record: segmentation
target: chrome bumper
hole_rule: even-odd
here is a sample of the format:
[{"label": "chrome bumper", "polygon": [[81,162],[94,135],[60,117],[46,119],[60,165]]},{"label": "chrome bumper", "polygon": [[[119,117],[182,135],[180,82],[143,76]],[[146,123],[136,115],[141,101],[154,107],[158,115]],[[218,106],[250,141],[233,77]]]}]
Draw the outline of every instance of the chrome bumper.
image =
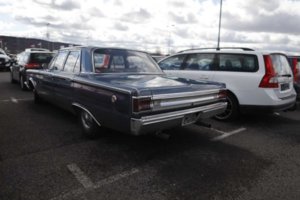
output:
[{"label": "chrome bumper", "polygon": [[211,104],[206,106],[202,106],[194,108],[177,111],[147,116],[145,116],[139,119],[132,118],[131,121],[131,133],[134,135],[140,135],[145,134],[150,132],[154,132],[169,128],[175,127],[178,126],[182,126],[182,122],[185,116],[191,114],[197,114],[197,119],[193,123],[197,121],[202,118],[208,118],[216,115],[221,113],[225,111],[227,104],[226,102],[219,102],[217,103]]}]

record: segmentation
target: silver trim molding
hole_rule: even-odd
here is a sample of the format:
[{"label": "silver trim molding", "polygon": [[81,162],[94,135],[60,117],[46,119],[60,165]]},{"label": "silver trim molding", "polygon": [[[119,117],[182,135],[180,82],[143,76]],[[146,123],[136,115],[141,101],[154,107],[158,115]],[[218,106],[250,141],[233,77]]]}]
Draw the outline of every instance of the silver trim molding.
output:
[{"label": "silver trim molding", "polygon": [[91,112],[87,109],[81,105],[77,103],[72,103],[72,106],[74,106],[84,110],[92,117],[97,124],[98,126],[102,126],[101,125]]}]

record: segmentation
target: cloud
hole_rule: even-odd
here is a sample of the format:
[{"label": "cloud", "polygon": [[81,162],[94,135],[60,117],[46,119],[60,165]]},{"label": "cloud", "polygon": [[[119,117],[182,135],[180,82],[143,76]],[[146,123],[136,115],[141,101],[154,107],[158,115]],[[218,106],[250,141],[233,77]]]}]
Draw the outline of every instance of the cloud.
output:
[{"label": "cloud", "polygon": [[95,7],[92,7],[94,8],[90,8],[88,11],[88,15],[89,14],[93,17],[105,17],[105,16],[100,9],[99,9]]},{"label": "cloud", "polygon": [[169,12],[169,15],[171,19],[174,23],[183,24],[193,24],[198,22],[196,17],[193,13],[189,13],[186,15],[180,15],[176,14],[173,12]]},{"label": "cloud", "polygon": [[114,28],[117,30],[122,31],[126,31],[130,28],[129,27],[118,22],[114,24]]},{"label": "cloud", "polygon": [[49,18],[53,18],[50,16],[46,16],[40,19],[34,17],[22,16],[16,16],[15,19],[26,24],[32,25],[38,27],[45,27],[48,23],[49,25],[49,27],[59,29],[65,30],[68,29],[77,29],[81,30],[92,29],[94,28],[86,23],[84,18],[78,18],[82,20],[77,21],[77,20],[72,21],[74,22],[55,21],[51,23],[48,22],[50,21],[46,19]]},{"label": "cloud", "polygon": [[76,9],[79,9],[81,5],[77,1],[71,0],[53,0],[49,1],[49,0],[45,2],[46,1],[38,0],[32,0],[36,3],[45,6],[55,9],[68,11]]},{"label": "cloud", "polygon": [[121,19],[120,20],[136,23],[143,23],[150,19],[152,17],[149,11],[148,11],[145,9],[141,8],[137,11],[129,12],[123,15]]},{"label": "cloud", "polygon": [[177,0],[175,1],[171,1],[168,3],[172,6],[177,8],[181,8],[181,9],[185,7],[186,7],[186,6],[185,2]]},{"label": "cloud", "polygon": [[272,15],[262,14],[255,16],[249,17],[249,19],[247,20],[243,20],[237,16],[229,13],[226,13],[224,16],[225,20],[224,21],[223,27],[230,30],[241,31],[254,32],[258,32],[281,33],[285,33],[294,34],[296,35],[300,33],[300,26],[296,25],[299,23],[300,19],[300,15],[292,13],[286,13],[280,12]]}]

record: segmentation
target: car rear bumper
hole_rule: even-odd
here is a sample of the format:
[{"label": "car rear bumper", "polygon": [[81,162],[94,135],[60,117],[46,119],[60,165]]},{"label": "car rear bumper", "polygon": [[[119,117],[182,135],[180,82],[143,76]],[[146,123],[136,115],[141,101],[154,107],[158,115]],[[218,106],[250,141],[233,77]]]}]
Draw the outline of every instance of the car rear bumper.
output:
[{"label": "car rear bumper", "polygon": [[240,112],[243,113],[270,113],[278,111],[282,111],[290,109],[294,107],[296,103],[297,102],[293,101],[291,102],[279,105],[266,106],[262,106],[244,105],[240,106]]},{"label": "car rear bumper", "polygon": [[[227,102],[220,102],[208,105],[194,108],[171,112],[153,115],[143,117],[139,119],[131,118],[131,133],[134,135],[140,135],[145,134],[151,132],[155,132],[174,127],[188,125],[194,123],[200,119],[204,118],[208,118],[224,112],[227,106]],[[194,114],[197,116],[194,121],[190,122],[191,123],[182,124],[186,117]]]},{"label": "car rear bumper", "polygon": [[300,83],[296,84],[294,84],[294,87],[297,94],[297,101],[300,101]]}]

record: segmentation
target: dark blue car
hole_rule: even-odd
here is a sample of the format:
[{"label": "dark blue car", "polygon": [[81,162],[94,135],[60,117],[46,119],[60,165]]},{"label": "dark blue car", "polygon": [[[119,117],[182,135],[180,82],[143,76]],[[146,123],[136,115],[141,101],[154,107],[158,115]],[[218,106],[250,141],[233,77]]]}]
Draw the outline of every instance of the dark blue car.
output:
[{"label": "dark blue car", "polygon": [[188,125],[194,123],[199,120],[224,112],[226,105],[225,99],[226,95],[225,85],[220,83],[203,82],[173,77],[167,77],[161,70],[148,53],[138,51],[122,49],[91,47],[71,47],[59,51],[49,64],[48,69],[42,70],[27,70],[28,83],[33,89],[35,102],[39,103],[43,100],[50,102],[79,115],[81,125],[85,134],[92,137],[99,131],[98,127],[102,126],[116,130],[137,135],[149,133],[154,133],[169,128]]}]

